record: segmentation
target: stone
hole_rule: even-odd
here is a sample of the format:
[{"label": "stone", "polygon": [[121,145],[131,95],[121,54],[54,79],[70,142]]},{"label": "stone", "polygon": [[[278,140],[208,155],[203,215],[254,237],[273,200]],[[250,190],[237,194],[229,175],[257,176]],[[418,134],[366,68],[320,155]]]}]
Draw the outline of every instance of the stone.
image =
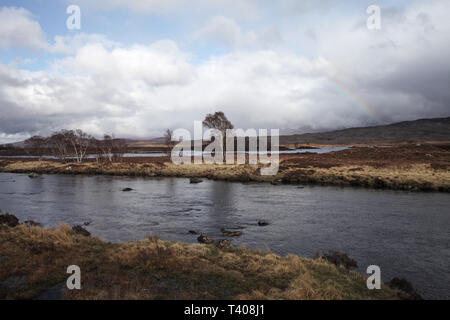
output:
[{"label": "stone", "polygon": [[199,243],[207,244],[211,244],[214,243],[214,240],[209,237],[209,236],[202,234],[197,238],[197,239]]},{"label": "stone", "polygon": [[7,213],[3,215],[0,215],[0,225],[3,224],[4,224],[10,227],[14,227],[18,225],[19,223],[19,219],[15,216],[8,213]]},{"label": "stone", "polygon": [[221,231],[224,236],[229,237],[237,237],[242,235],[243,233],[240,231],[232,231],[226,230],[222,228]]}]

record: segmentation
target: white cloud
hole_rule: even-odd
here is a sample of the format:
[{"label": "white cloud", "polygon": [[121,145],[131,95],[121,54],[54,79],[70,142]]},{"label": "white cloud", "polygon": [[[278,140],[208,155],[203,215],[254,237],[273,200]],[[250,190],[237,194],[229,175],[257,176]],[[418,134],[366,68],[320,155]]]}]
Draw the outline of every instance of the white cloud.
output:
[{"label": "white cloud", "polygon": [[21,47],[36,49],[44,48],[46,47],[45,36],[38,22],[35,21],[29,11],[23,8],[7,7],[0,7],[0,49],[14,48]]},{"label": "white cloud", "polygon": [[222,14],[238,16],[246,20],[254,18],[260,14],[261,0],[241,0],[237,1],[221,0],[100,0],[96,1],[84,0],[70,0],[70,3],[74,3],[79,4],[82,8],[87,8],[102,11],[106,11],[119,8],[123,9],[127,9],[134,13],[141,14],[180,14],[180,18],[187,19],[207,14],[212,15]]},{"label": "white cloud", "polygon": [[104,2],[103,6],[108,7],[112,6],[114,7],[118,6],[119,7],[125,7],[137,12],[164,12],[173,9],[182,4],[185,0],[163,0],[165,1],[157,0],[109,0]]},{"label": "white cloud", "polygon": [[87,74],[96,79],[116,79],[127,82],[135,80],[143,81],[146,85],[155,86],[159,86],[175,84],[182,84],[188,81],[193,74],[193,69],[188,60],[188,55],[180,51],[176,44],[172,41],[168,40],[162,40],[154,43],[148,46],[136,45],[126,48],[115,47],[109,51],[103,44],[98,43],[94,44],[89,43],[78,50],[75,56],[66,59],[57,63],[60,68],[66,66],[68,70],[75,74]]},{"label": "white cloud", "polygon": [[54,36],[54,44],[46,46],[50,53],[58,53],[70,55],[75,54],[77,50],[88,44],[100,44],[108,48],[119,46],[121,45],[116,42],[109,40],[105,35],[95,34],[77,33],[73,35],[61,36]]},{"label": "white cloud", "polygon": [[[295,101],[296,96],[309,95],[323,80],[324,69],[328,68],[327,62],[321,59],[311,61],[291,54],[262,51],[255,53],[237,53],[214,58],[198,66],[189,63],[189,55],[183,54],[172,41],[161,41],[148,46],[135,46],[127,49],[121,48],[107,49],[101,45],[89,44],[79,49],[74,57],[64,59],[58,63],[58,69],[64,71],[57,74],[41,72],[27,72],[4,67],[0,69],[0,95],[3,105],[8,105],[15,120],[24,127],[31,127],[45,134],[49,134],[48,122],[52,123],[51,130],[58,127],[79,127],[98,135],[107,132],[130,136],[147,136],[158,135],[167,127],[181,126],[190,127],[194,120],[200,120],[207,113],[219,109],[224,110],[238,126],[257,126],[279,125],[300,122],[302,114],[308,112],[305,108],[311,104],[306,97]],[[6,116],[1,127],[15,129]]]}]

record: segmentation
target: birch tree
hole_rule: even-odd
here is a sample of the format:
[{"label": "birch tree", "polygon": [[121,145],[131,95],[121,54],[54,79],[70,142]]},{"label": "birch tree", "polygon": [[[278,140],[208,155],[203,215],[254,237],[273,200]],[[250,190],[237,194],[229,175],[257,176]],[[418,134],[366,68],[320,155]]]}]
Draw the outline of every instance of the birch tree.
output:
[{"label": "birch tree", "polygon": [[77,162],[80,163],[84,160],[91,141],[91,136],[79,129],[76,130],[71,130],[67,132],[66,133],[67,140],[69,141],[73,149],[75,157]]}]

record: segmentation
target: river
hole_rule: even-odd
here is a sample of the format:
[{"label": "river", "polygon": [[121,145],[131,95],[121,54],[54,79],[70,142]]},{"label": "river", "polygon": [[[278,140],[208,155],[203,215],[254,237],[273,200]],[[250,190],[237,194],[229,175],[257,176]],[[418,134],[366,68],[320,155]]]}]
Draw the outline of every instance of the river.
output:
[{"label": "river", "polygon": [[[406,277],[423,297],[450,299],[450,200],[449,194],[440,193],[426,193],[317,186],[273,185],[261,183],[233,183],[207,180],[199,184],[190,184],[188,179],[178,178],[141,178],[98,176],[44,175],[32,180],[25,174],[0,173],[0,208],[17,216],[21,221],[30,219],[48,226],[56,226],[60,221],[72,225],[92,221],[87,228],[93,235],[107,241],[115,242],[142,239],[149,235],[157,235],[162,239],[196,243],[196,236],[189,234],[188,230],[196,230],[217,239],[223,238],[220,228],[242,230],[243,236],[231,239],[233,244],[270,250],[281,255],[291,253],[306,257],[313,257],[317,251],[335,249],[347,253],[358,262],[360,272],[365,272],[368,265],[378,265],[381,269],[382,281],[388,281],[394,277]],[[265,227],[257,226],[258,220],[267,220],[270,224]],[[129,192],[121,192],[126,186],[135,190]]]}]

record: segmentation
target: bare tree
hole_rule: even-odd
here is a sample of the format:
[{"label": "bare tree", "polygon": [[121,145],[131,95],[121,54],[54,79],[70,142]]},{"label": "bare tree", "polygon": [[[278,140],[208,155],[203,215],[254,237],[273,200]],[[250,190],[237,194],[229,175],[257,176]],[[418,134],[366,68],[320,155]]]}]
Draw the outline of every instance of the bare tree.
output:
[{"label": "bare tree", "polygon": [[168,154],[169,156],[172,150],[174,145],[174,141],[172,141],[173,133],[174,132],[170,129],[167,129],[164,135],[166,145],[168,149]]},{"label": "bare tree", "polygon": [[110,161],[108,162],[112,162],[113,154],[113,141],[112,143],[113,138],[112,136],[105,134],[103,140],[100,144],[100,147],[104,157]]},{"label": "bare tree", "polygon": [[67,139],[70,143],[73,149],[76,160],[80,163],[84,160],[85,157],[92,138],[91,136],[84,132],[80,129],[74,130],[76,131],[71,130],[66,132],[66,137]]},{"label": "bare tree", "polygon": [[103,155],[102,146],[102,141],[95,138],[96,137],[91,137],[90,142],[90,148],[92,151],[92,153],[95,157],[97,163],[99,162]]},{"label": "bare tree", "polygon": [[121,161],[123,157],[123,156],[126,152],[127,148],[127,144],[125,139],[114,139],[113,137],[112,141],[113,145],[113,159]]},{"label": "bare tree", "polygon": [[25,147],[30,154],[38,156],[40,164],[42,163],[42,158],[45,154],[45,153],[47,146],[47,139],[41,136],[36,135],[26,140],[25,141]]},{"label": "bare tree", "polygon": [[70,134],[68,130],[61,130],[53,133],[48,139],[48,145],[49,147],[52,151],[53,155],[57,157],[60,161],[65,162],[67,158],[70,154],[70,146],[68,137]]},{"label": "bare tree", "polygon": [[220,112],[216,112],[213,114],[208,114],[205,118],[203,122],[203,126],[204,126],[211,129],[215,129],[219,130],[222,134],[223,139],[222,144],[223,142],[223,160],[225,163],[226,153],[225,143],[226,139],[226,130],[235,128],[232,124],[227,118],[223,112],[219,111]]},{"label": "bare tree", "polygon": [[101,151],[102,149],[103,156],[111,162],[115,160],[121,160],[123,156],[127,149],[127,144],[125,139],[116,139],[113,133],[113,135],[109,135],[105,134],[104,137],[103,141],[101,141],[100,145]]}]

